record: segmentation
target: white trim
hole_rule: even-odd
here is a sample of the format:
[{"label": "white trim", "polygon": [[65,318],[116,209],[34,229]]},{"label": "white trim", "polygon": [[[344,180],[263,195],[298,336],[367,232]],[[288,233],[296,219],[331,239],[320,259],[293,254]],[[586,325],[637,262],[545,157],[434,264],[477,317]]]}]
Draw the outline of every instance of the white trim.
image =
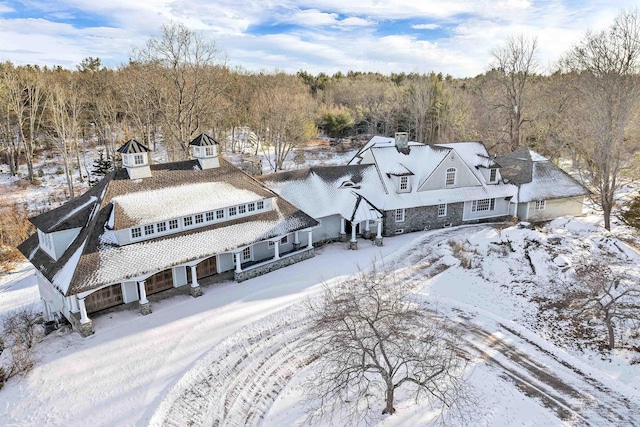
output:
[{"label": "white trim", "polygon": [[[396,223],[404,222],[406,217],[406,212],[404,208],[399,208],[401,209],[395,209],[394,214],[394,218]],[[398,219],[398,214],[401,213],[401,219]]]},{"label": "white trim", "polygon": [[[438,211],[437,210],[438,216],[438,217],[442,218],[447,216],[448,204],[446,203],[442,203],[436,206],[439,206],[437,207]],[[444,211],[441,215],[440,211],[441,207],[444,207]]]}]

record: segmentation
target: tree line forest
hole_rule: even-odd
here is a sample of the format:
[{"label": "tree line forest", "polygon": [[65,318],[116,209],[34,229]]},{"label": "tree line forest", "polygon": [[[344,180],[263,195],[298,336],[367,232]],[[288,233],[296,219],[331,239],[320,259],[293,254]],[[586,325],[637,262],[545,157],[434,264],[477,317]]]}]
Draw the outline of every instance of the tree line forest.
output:
[{"label": "tree line forest", "polygon": [[[272,171],[278,171],[301,144],[319,135],[363,140],[372,135],[392,135],[398,131],[409,132],[411,140],[427,143],[462,141],[483,141],[492,155],[527,146],[553,160],[560,158],[569,159],[593,194],[603,212],[607,229],[616,204],[616,190],[638,170],[639,123],[640,19],[637,12],[622,12],[606,30],[588,33],[551,66],[539,63],[537,39],[517,34],[490,50],[491,58],[484,73],[474,77],[457,78],[437,72],[384,74],[358,71],[313,74],[303,70],[293,74],[282,72],[251,72],[234,67],[225,59],[223,47],[180,24],[163,25],[161,34],[131,52],[129,62],[116,68],[103,67],[100,58],[86,58],[73,69],[0,63],[0,163],[8,165],[11,175],[21,174],[34,185],[39,180],[33,164],[40,153],[53,152],[60,157],[70,197],[75,196],[73,169],[82,170],[79,154],[89,146],[102,148],[107,161],[117,161],[116,150],[128,138],[134,138],[155,150],[164,150],[169,161],[188,158],[188,141],[201,132],[210,132],[229,152],[250,151],[258,155],[269,152]],[[239,132],[250,130],[252,138],[237,138]]]}]

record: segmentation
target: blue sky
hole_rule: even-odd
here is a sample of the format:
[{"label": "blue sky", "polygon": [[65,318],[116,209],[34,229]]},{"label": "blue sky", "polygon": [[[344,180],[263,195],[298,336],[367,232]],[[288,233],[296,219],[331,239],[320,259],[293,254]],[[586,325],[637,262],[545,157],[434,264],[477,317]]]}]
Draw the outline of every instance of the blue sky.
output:
[{"label": "blue sky", "polygon": [[620,11],[640,7],[640,0],[360,0],[33,0],[0,0],[0,61],[11,61],[18,64],[60,65],[71,69],[85,57],[100,57],[104,64],[114,67],[127,62],[131,50],[156,34],[163,23],[180,22],[209,36],[223,49],[228,65],[253,71],[278,69],[293,72],[303,69],[312,73],[345,71],[414,72],[440,72],[458,77],[474,76],[487,70],[490,60],[490,50],[499,46],[509,36],[522,34],[538,39],[541,69],[550,69],[563,53],[580,40],[586,31],[606,28]]}]

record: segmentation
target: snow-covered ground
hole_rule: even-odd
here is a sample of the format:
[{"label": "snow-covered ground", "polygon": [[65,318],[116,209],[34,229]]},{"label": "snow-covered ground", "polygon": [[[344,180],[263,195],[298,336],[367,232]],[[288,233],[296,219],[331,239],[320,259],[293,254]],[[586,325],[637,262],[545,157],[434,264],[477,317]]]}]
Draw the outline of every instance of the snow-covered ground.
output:
[{"label": "snow-covered ground", "polygon": [[[479,401],[470,418],[471,425],[640,425],[640,365],[629,365],[627,354],[614,353],[604,362],[594,353],[582,353],[574,348],[561,349],[545,339],[546,329],[535,321],[535,305],[522,287],[532,278],[529,263],[519,254],[491,250],[497,240],[508,238],[516,248],[528,239],[563,236],[562,247],[593,242],[597,245],[609,234],[581,219],[555,221],[543,230],[520,230],[515,227],[473,226],[387,237],[382,249],[362,241],[357,251],[348,251],[345,245],[337,243],[320,248],[314,258],[240,284],[228,282],[204,288],[204,296],[195,299],[185,294],[154,302],[152,315],[142,317],[134,309],[94,316],[95,335],[85,339],[64,330],[48,335],[37,349],[36,367],[25,378],[13,377],[0,392],[0,419],[4,425],[184,425],[189,421],[208,425],[221,420],[223,425],[303,425],[304,379],[314,371],[304,353],[305,300],[320,293],[323,283],[330,284],[376,262],[395,269],[411,279],[427,310],[436,310],[465,329],[466,349],[474,363],[467,375]],[[5,310],[32,303],[35,297],[33,274],[29,269],[1,278],[0,307]],[[434,414],[423,404],[400,396],[397,415],[380,419],[377,425],[429,425]],[[543,245],[530,253],[541,285],[558,270],[543,254],[552,246]],[[453,249],[457,241],[466,242],[474,269],[463,268]],[[639,255],[629,249],[630,263],[638,264]]]}]

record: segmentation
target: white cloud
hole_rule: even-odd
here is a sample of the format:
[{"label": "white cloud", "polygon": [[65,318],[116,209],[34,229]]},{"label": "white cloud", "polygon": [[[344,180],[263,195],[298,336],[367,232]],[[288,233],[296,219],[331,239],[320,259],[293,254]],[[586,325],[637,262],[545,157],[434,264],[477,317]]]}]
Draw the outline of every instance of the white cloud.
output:
[{"label": "white cloud", "polygon": [[410,26],[414,29],[427,30],[434,30],[442,27],[440,26],[442,25],[434,24],[417,24]]}]

